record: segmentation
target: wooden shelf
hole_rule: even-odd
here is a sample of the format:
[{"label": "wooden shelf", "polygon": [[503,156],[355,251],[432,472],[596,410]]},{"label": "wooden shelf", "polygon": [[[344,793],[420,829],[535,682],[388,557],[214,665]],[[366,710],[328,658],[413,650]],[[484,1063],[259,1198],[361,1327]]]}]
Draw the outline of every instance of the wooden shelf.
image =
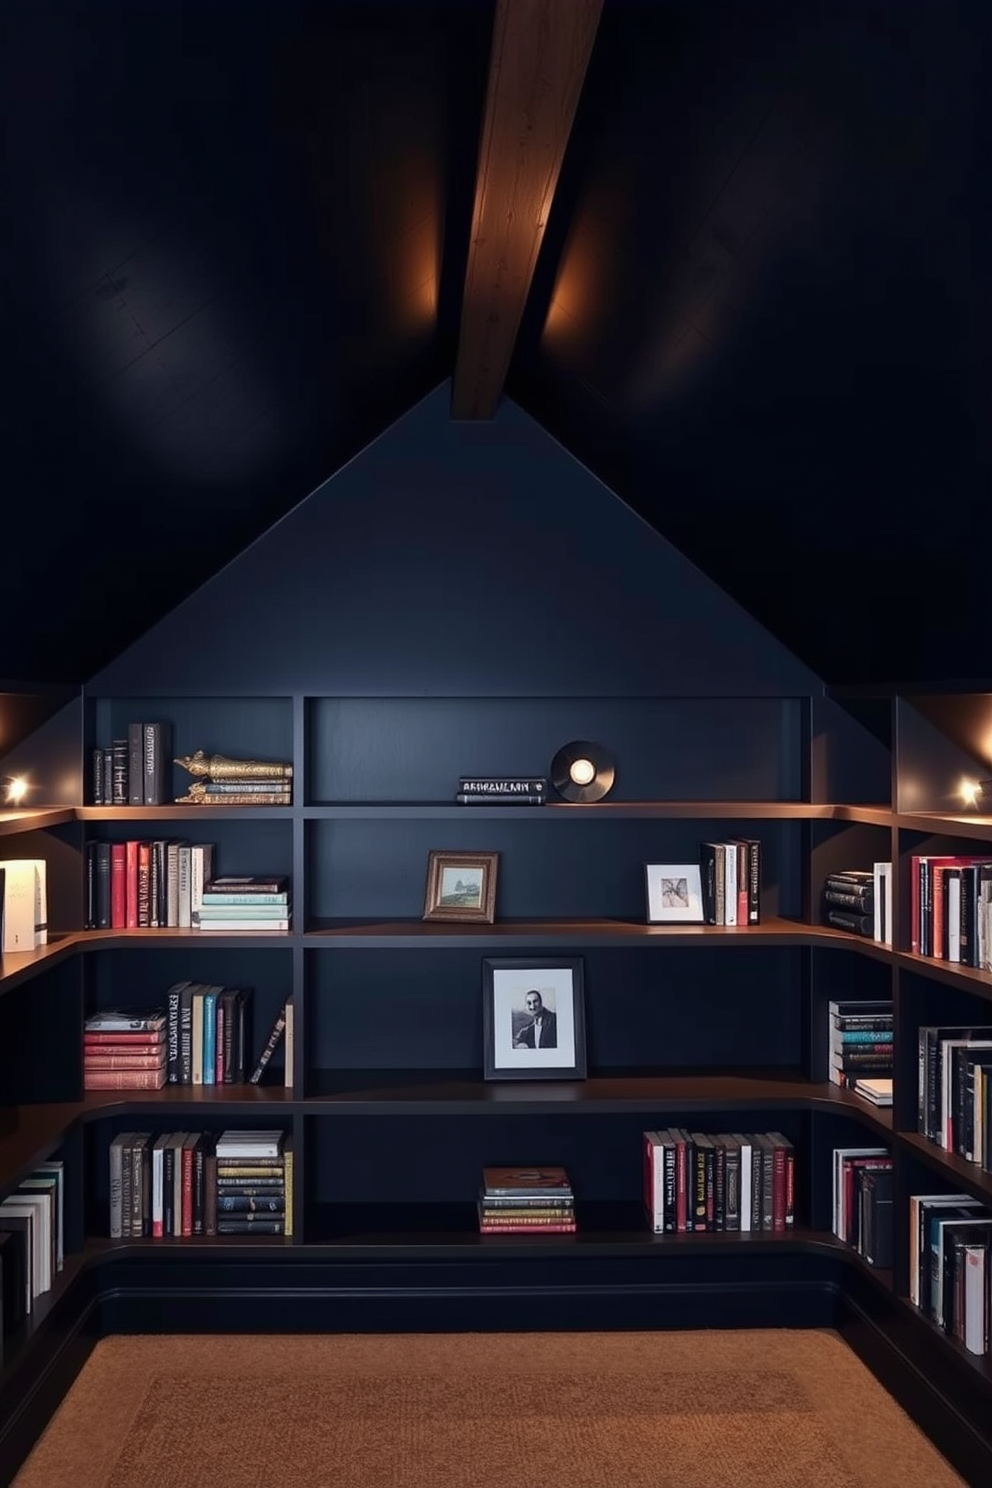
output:
[{"label": "wooden shelf", "polygon": [[820,1245],[846,1255],[852,1253],[831,1235],[795,1226],[778,1235],[770,1232],[715,1232],[657,1235],[647,1227],[639,1204],[576,1200],[577,1232],[570,1234],[480,1234],[474,1200],[459,1203],[379,1204],[324,1203],[312,1206],[307,1219],[306,1250],[343,1247],[444,1252],[463,1248],[475,1252],[508,1250],[538,1254],[590,1251],[657,1254],[661,1251],[689,1254],[702,1248],[712,1253],[743,1248],[753,1253],[793,1245]]},{"label": "wooden shelf", "polygon": [[893,957],[900,966],[987,999],[992,1000],[992,974],[976,968],[904,951],[896,951]]},{"label": "wooden shelf", "polygon": [[16,1186],[38,1163],[50,1157],[80,1122],[135,1112],[150,1120],[160,1114],[173,1120],[178,1115],[212,1109],[227,1117],[250,1115],[256,1118],[263,1111],[291,1114],[294,1102],[293,1091],[281,1085],[247,1085],[235,1086],[167,1086],[159,1090],[85,1091],[78,1101],[17,1106],[6,1111],[13,1124],[0,1134],[0,1194]]},{"label": "wooden shelf", "polygon": [[681,941],[689,944],[736,945],[803,945],[821,943],[862,949],[870,947],[889,957],[888,948],[840,930],[772,916],[756,926],[717,926],[697,924],[648,924],[616,919],[534,919],[502,920],[492,924],[403,920],[343,920],[315,917],[308,922],[303,942],[315,946],[334,940],[347,940],[351,945],[373,947],[385,944],[405,948],[437,944],[468,946],[490,941],[504,947],[517,944],[530,947],[537,941],[550,945],[581,944],[586,946]]},{"label": "wooden shelf", "polygon": [[545,807],[463,805],[456,802],[331,802],[297,806],[205,805],[193,803],[170,803],[157,806],[98,806],[44,807],[0,812],[0,835],[29,831],[75,821],[106,822],[213,819],[276,820],[300,816],[308,820],[335,819],[456,819],[461,818],[559,820],[584,818],[625,819],[796,821],[838,821],[946,835],[992,840],[992,816],[973,813],[897,812],[887,805],[736,800],[718,801],[603,801],[586,805],[550,800]]},{"label": "wooden shelf", "polygon": [[977,1355],[966,1349],[961,1342],[949,1334],[906,1297],[900,1297],[898,1301],[901,1309],[918,1323],[936,1343],[948,1360],[971,1372],[975,1380],[992,1390],[992,1358],[989,1354]]},{"label": "wooden shelf", "polygon": [[919,1132],[900,1132],[896,1134],[900,1141],[933,1170],[953,1179],[972,1194],[983,1200],[992,1208],[992,1173],[983,1170],[980,1165],[972,1163],[955,1153],[947,1151]]},{"label": "wooden shelf", "polygon": [[467,805],[452,801],[424,802],[322,802],[304,806],[303,815],[308,819],[414,819],[499,819],[564,820],[577,818],[699,820],[790,820],[833,819],[888,822],[889,807],[854,807],[820,803],[756,800],[674,800],[639,801],[605,800],[594,803],[571,803],[550,798],[544,806],[525,806],[506,803]]},{"label": "wooden shelf", "polygon": [[223,819],[270,820],[291,819],[294,809],[291,805],[265,806],[241,805],[222,805],[190,803],[171,803],[159,805],[137,806],[79,806],[73,809],[79,821],[97,821],[114,822],[126,821],[153,822],[158,821],[208,819],[216,820]]},{"label": "wooden shelf", "polygon": [[78,948],[81,932],[50,936],[47,944],[34,950],[19,952],[10,952],[0,955],[0,995],[35,976],[41,971],[47,969],[72,956]]},{"label": "wooden shelf", "polygon": [[78,932],[76,945],[83,950],[99,948],[132,947],[138,943],[165,944],[191,949],[211,946],[232,947],[265,944],[285,945],[294,939],[294,931],[228,931],[202,930],[168,927],[169,928],[97,929]]},{"label": "wooden shelf", "polygon": [[58,826],[78,819],[78,808],[70,807],[53,807],[0,810],[0,836],[9,835]]},{"label": "wooden shelf", "polygon": [[483,1081],[476,1071],[328,1070],[311,1073],[303,1109],[306,1114],[319,1114],[328,1107],[355,1113],[409,1115],[551,1114],[557,1108],[573,1114],[597,1115],[614,1112],[738,1112],[742,1118],[753,1110],[820,1108],[851,1112],[880,1132],[892,1133],[891,1108],[875,1108],[850,1092],[826,1082],[812,1083],[793,1070],[717,1074],[686,1072],[660,1074],[619,1072],[594,1075],[583,1081]]}]

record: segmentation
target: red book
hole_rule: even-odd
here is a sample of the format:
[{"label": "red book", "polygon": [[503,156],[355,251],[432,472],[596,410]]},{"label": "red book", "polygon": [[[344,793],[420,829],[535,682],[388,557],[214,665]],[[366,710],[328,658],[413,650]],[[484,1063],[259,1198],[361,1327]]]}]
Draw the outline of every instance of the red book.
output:
[{"label": "red book", "polygon": [[84,1069],[84,1089],[95,1090],[159,1089],[165,1086],[165,1065],[156,1070],[135,1070],[91,1071]]},{"label": "red book", "polygon": [[182,1206],[181,1233],[182,1237],[192,1237],[193,1191],[193,1147],[184,1145],[182,1151]]},{"label": "red book", "polygon": [[146,1054],[135,1054],[128,1051],[95,1051],[84,1054],[84,1071],[115,1070],[154,1070],[166,1067],[164,1057],[160,1051]]},{"label": "red book", "polygon": [[138,850],[139,844],[137,840],[128,840],[126,844],[126,928],[138,928]]},{"label": "red book", "polygon": [[165,1040],[163,1034],[144,1031],[125,1032],[84,1032],[84,1048],[118,1048],[140,1053],[150,1053],[165,1047]]},{"label": "red book", "polygon": [[125,882],[126,862],[124,843],[112,843],[111,848],[111,927],[115,929],[125,928],[126,905],[126,886]]},{"label": "red book", "polygon": [[489,1233],[518,1234],[535,1235],[553,1233],[575,1233],[577,1229],[576,1222],[553,1223],[527,1226],[506,1222],[498,1223],[486,1220],[480,1222],[480,1230],[482,1234]]}]

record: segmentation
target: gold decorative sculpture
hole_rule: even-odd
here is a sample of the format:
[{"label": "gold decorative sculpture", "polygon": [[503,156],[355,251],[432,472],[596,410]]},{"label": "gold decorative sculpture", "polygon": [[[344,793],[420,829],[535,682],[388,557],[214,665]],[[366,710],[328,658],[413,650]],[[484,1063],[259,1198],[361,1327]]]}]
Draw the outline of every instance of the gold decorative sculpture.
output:
[{"label": "gold decorative sculpture", "polygon": [[174,759],[174,763],[194,776],[214,781],[260,780],[287,779],[292,778],[293,768],[291,764],[266,762],[254,760],[237,760],[218,754],[207,756],[203,750],[197,750],[194,754]]}]

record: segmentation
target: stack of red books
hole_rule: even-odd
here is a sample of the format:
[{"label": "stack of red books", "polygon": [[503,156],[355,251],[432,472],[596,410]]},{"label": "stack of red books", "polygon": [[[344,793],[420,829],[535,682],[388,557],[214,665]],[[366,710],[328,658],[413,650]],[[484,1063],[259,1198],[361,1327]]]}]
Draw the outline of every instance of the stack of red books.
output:
[{"label": "stack of red books", "polygon": [[483,1172],[483,1183],[478,1202],[480,1229],[483,1234],[566,1234],[576,1232],[573,1191],[564,1168],[558,1165],[540,1168],[486,1167]]},{"label": "stack of red books", "polygon": [[156,1010],[116,1009],[97,1013],[87,1018],[84,1025],[84,1049],[83,1054],[84,1090],[160,1089],[166,1084],[166,1041],[164,1012]]}]

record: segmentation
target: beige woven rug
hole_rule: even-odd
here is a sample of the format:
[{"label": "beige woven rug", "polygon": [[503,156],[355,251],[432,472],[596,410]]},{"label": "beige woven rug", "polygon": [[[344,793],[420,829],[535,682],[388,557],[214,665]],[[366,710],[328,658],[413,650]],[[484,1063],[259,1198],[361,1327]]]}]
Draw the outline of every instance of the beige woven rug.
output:
[{"label": "beige woven rug", "polygon": [[606,1333],[114,1338],[100,1343],[19,1476],[15,1488],[325,1488],[722,1488],[961,1488],[962,1481],[833,1332],[776,1330],[674,1333]]}]

